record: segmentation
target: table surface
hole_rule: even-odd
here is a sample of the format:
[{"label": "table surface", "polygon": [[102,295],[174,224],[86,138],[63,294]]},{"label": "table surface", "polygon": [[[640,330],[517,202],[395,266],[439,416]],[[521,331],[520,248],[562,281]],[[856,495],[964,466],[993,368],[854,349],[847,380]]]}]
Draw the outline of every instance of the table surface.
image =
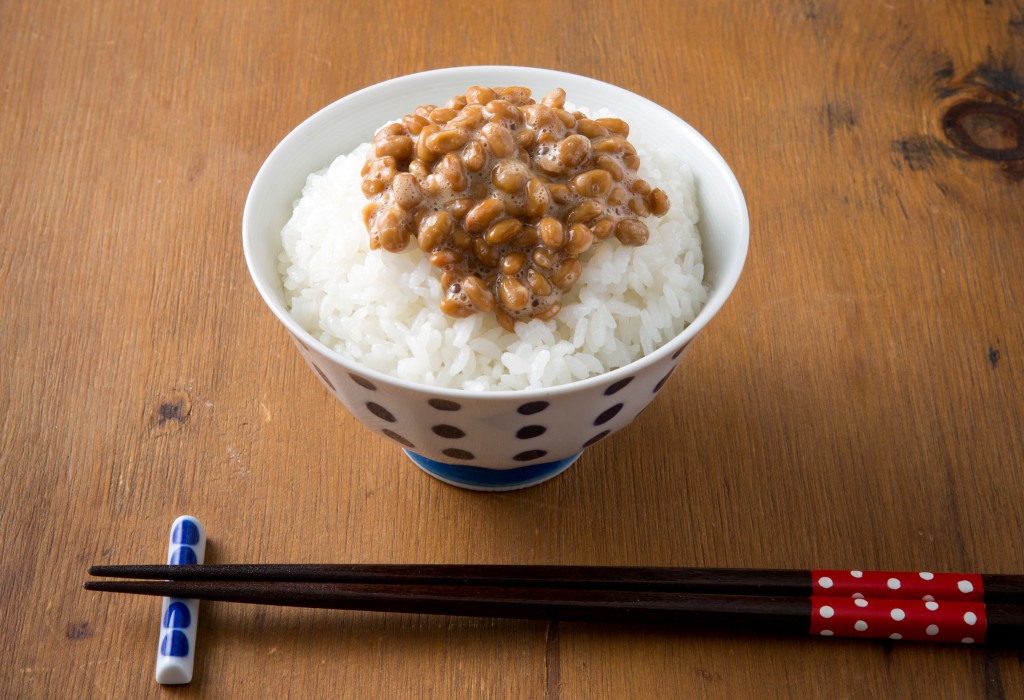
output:
[{"label": "table surface", "polygon": [[[839,0],[561,3],[306,3],[281,0],[32,2],[1,2],[0,241],[0,618],[4,627],[0,697],[666,697],[1023,697],[1024,657],[1015,649],[766,637],[597,624],[525,622],[203,604],[194,682],[185,689],[160,688],[153,679],[160,601],[82,591],[89,564],[161,561],[171,520],[191,512],[209,529],[211,562],[405,562],[760,567],[1022,572],[1024,442],[1024,111],[1024,5],[1001,1],[844,2]],[[534,65],[584,74],[630,89],[674,111],[715,143],[745,188],[752,224],[750,255],[739,285],[650,410],[550,483],[491,496],[448,487],[414,468],[395,445],[366,430],[319,385],[251,284],[241,253],[241,213],[249,185],[271,148],[301,119],[349,92],[404,73],[469,63]]]}]

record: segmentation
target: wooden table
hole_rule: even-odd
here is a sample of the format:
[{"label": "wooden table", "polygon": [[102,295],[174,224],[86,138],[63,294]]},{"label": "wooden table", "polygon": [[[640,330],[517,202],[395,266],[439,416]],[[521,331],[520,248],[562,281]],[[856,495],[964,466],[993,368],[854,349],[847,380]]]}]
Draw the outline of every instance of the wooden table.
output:
[{"label": "wooden table", "polygon": [[[1,697],[412,697],[416,698],[909,697],[995,698],[1024,696],[1024,664],[1018,650],[714,634],[593,624],[516,622],[206,604],[202,609],[195,680],[185,689],[153,683],[159,602],[81,590],[88,564],[161,561],[171,520],[185,512],[199,516],[211,535],[208,561],[535,563],[936,570],[1022,573],[1024,483],[1024,5],[1010,1],[776,2],[436,3],[185,2],[14,0],[0,4],[0,286],[0,620],[3,624]],[[396,446],[369,433],[320,387],[254,289],[241,256],[240,218],[248,187],[270,149],[301,119],[348,92],[399,75],[453,64],[530,64],[590,75],[640,93],[682,116],[717,145],[745,189],[753,225],[750,253],[741,284],[650,410],[559,478],[525,491],[490,496],[450,488],[412,467]]]}]

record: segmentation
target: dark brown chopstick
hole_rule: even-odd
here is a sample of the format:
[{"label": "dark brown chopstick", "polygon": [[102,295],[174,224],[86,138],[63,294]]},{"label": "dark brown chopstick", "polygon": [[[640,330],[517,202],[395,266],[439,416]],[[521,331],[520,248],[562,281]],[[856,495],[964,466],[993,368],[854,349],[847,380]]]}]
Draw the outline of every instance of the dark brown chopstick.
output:
[{"label": "dark brown chopstick", "polygon": [[88,570],[92,576],[189,581],[271,581],[519,587],[540,587],[558,589],[587,589],[706,592],[723,594],[794,595],[811,595],[811,581],[808,572],[777,570],[652,568],[648,567],[608,567],[487,565],[349,564],[230,564],[226,565],[187,565],[183,566],[137,565],[95,566]]},{"label": "dark brown chopstick", "polygon": [[[732,595],[582,588],[509,588],[500,586],[336,583],[277,581],[89,581],[84,586],[89,590],[265,605],[500,618],[678,625],[691,629],[721,629],[778,634],[808,634],[815,599],[811,597]],[[987,618],[987,635],[976,640],[991,643],[1019,642],[1024,625],[1024,607],[1011,605],[981,605]],[[885,601],[906,608],[921,601]],[[934,641],[960,641],[941,637]],[[820,599],[838,605],[836,599]],[[959,604],[944,602],[950,608]]]},{"label": "dark brown chopstick", "polygon": [[[629,590],[704,593],[712,594],[804,597],[825,592],[814,584],[827,574],[836,577],[836,572],[784,569],[559,566],[383,564],[230,564],[226,565],[111,565],[90,567],[89,572],[92,576],[187,581],[271,581],[521,587],[539,587],[555,589]],[[982,574],[980,578],[985,603],[1024,604],[1024,575]],[[866,572],[877,577],[915,579],[923,585],[920,573]],[[948,597],[947,592],[929,589],[936,601]]]},{"label": "dark brown chopstick", "polygon": [[660,622],[736,622],[740,619],[747,621],[753,612],[766,621],[770,621],[782,631],[791,623],[795,623],[792,631],[806,631],[806,625],[798,623],[809,615],[809,599],[723,595],[683,594],[661,592],[576,589],[511,588],[493,586],[319,583],[290,582],[148,581],[87,582],[87,589],[206,600],[316,608],[529,619],[557,619],[583,621]]}]

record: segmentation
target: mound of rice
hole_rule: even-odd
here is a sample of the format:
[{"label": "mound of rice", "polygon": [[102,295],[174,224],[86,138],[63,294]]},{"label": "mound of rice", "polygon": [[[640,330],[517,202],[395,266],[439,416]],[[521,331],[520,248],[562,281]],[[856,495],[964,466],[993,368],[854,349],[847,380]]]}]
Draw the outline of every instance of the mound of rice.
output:
[{"label": "mound of rice", "polygon": [[368,144],[336,159],[326,170],[310,176],[283,232],[279,268],[292,316],[312,335],[344,356],[374,370],[421,384],[471,390],[515,390],[556,386],[610,371],[646,355],[685,329],[707,300],[693,177],[687,165],[669,160],[631,134],[630,139],[641,158],[640,175],[668,193],[672,206],[664,217],[645,220],[651,230],[648,243],[639,247],[622,246],[614,237],[595,244],[581,259],[584,271],[574,288],[563,296],[563,308],[552,320],[517,323],[514,334],[504,330],[490,312],[459,319],[444,315],[437,306],[442,296],[439,273],[415,244],[399,254],[369,249],[369,238],[361,220],[361,171]]}]

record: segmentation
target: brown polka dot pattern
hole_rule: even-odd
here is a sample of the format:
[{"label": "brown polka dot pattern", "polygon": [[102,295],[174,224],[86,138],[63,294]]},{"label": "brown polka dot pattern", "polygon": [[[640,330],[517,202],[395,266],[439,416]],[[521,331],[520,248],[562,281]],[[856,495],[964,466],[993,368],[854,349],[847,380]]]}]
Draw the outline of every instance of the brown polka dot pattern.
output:
[{"label": "brown polka dot pattern", "polygon": [[359,375],[353,373],[349,373],[349,377],[358,385],[368,390],[372,391],[376,391],[377,389],[376,385],[369,380]]},{"label": "brown polka dot pattern", "polygon": [[432,426],[431,430],[436,434],[441,437],[449,439],[457,439],[465,437],[466,433],[458,427],[445,424],[440,424],[438,425]]},{"label": "brown polka dot pattern", "polygon": [[393,414],[381,405],[373,402],[367,402],[366,406],[369,411],[379,418],[388,422],[396,422],[397,420]]},{"label": "brown polka dot pattern", "polygon": [[529,425],[521,428],[516,432],[516,437],[520,439],[531,439],[544,434],[547,430],[546,426],[538,425]]},{"label": "brown polka dot pattern", "polygon": [[322,380],[332,391],[337,391],[334,385],[320,367],[316,363],[311,363],[314,369],[318,375]]},{"label": "brown polka dot pattern", "polygon": [[470,460],[475,458],[474,454],[465,450],[454,448],[446,448],[441,452],[445,455],[453,459],[466,460]]},{"label": "brown polka dot pattern", "polygon": [[543,457],[548,453],[544,450],[528,450],[515,455],[513,459],[517,461],[529,461]]},{"label": "brown polka dot pattern", "polygon": [[674,366],[655,386],[652,393],[656,393],[660,391],[664,385],[669,379],[674,371]]},{"label": "brown polka dot pattern", "polygon": [[[512,411],[526,419],[493,421],[488,417],[478,430],[477,404],[455,396],[419,395],[411,406],[403,405],[406,397],[394,398],[388,388],[366,377],[361,372],[338,367],[330,377],[311,352],[305,357],[319,378],[335,393],[354,392],[358,402],[378,421],[374,427],[383,436],[404,448],[438,460],[449,460],[454,464],[475,465],[483,453],[490,455],[496,446],[507,466],[538,463],[560,457],[567,446],[559,436],[563,428],[573,423],[590,424],[589,434],[572,427],[573,435],[567,439],[582,450],[598,443],[610,436],[621,423],[628,404],[631,408],[640,394],[649,390],[648,377],[632,374],[591,390],[588,397],[565,407],[558,396],[512,403]],[[662,361],[658,369],[665,374],[653,388],[653,393],[659,392],[669,380],[687,346],[675,350],[670,361]],[[486,438],[476,432],[488,432]]]},{"label": "brown polka dot pattern", "polygon": [[623,404],[619,403],[605,410],[595,419],[593,424],[596,426],[606,423],[615,417],[623,408]]},{"label": "brown polka dot pattern", "polygon": [[442,411],[456,411],[461,410],[462,406],[457,402],[449,400],[436,398],[432,398],[428,400],[428,404],[435,409]]},{"label": "brown polka dot pattern", "polygon": [[393,440],[404,446],[408,448],[413,448],[416,446],[414,444],[399,434],[391,430],[387,429],[383,429],[382,433]]},{"label": "brown polka dot pattern", "polygon": [[516,410],[522,415],[532,415],[540,412],[546,409],[550,404],[546,401],[534,401],[522,405]]},{"label": "brown polka dot pattern", "polygon": [[630,383],[633,381],[634,377],[631,376],[616,382],[611,385],[604,391],[604,395],[609,396],[614,394],[626,387]]}]

